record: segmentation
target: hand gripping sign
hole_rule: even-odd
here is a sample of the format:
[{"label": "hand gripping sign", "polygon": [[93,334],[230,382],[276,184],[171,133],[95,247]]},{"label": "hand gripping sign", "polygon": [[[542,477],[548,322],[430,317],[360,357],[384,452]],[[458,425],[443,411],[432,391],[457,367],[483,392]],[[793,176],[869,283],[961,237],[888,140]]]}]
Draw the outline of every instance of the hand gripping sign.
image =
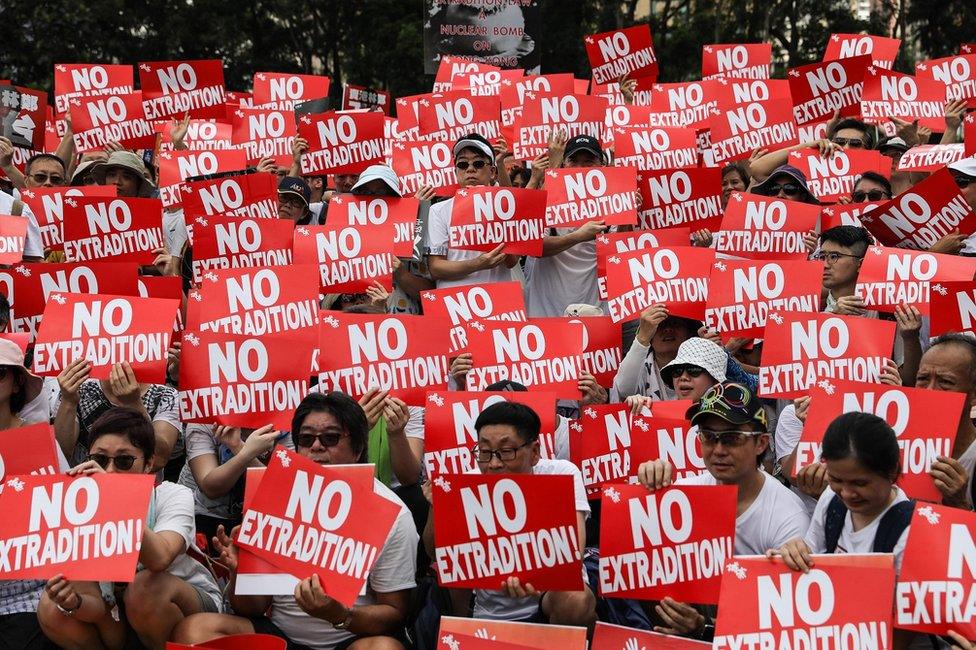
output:
[{"label": "hand gripping sign", "polygon": [[711,604],[718,603],[723,569],[732,556],[735,528],[737,487],[731,486],[679,486],[652,492],[641,486],[616,484],[604,486],[602,498],[599,573],[600,596],[657,600],[669,596],[681,602]]},{"label": "hand gripping sign", "polygon": [[70,477],[62,475],[28,476],[6,476],[0,499],[0,510],[5,514],[0,520],[0,573],[5,580],[48,579],[62,573],[68,580],[130,582],[134,577],[154,479],[151,475],[113,474],[99,473],[91,476]]},{"label": "hand gripping sign", "polygon": [[588,135],[602,141],[602,134],[605,124],[607,101],[603,98],[573,94],[565,95],[539,95],[533,92],[527,92],[521,116],[516,120],[514,130],[513,153],[516,158],[522,160],[530,160],[548,151],[548,142],[553,133],[562,130],[571,138],[578,135]]},{"label": "hand gripping sign", "polygon": [[635,167],[639,170],[646,171],[697,167],[699,156],[694,129],[681,127],[652,127],[639,125],[637,126],[619,126],[612,129],[614,152],[614,165]]},{"label": "hand gripping sign", "polygon": [[486,186],[459,189],[452,205],[449,247],[457,249],[489,252],[501,244],[505,244],[504,252],[508,254],[531,255],[541,255],[543,238],[546,234],[546,209],[547,191],[541,190]]},{"label": "hand gripping sign", "polygon": [[180,366],[180,408],[182,421],[240,427],[259,427],[270,423],[282,430],[290,429],[292,413],[308,392],[308,381],[315,344],[315,337],[305,331],[277,333],[256,337],[215,332],[186,330],[182,336],[183,354]]},{"label": "hand gripping sign", "polygon": [[825,313],[815,314],[785,311],[769,313],[764,335],[765,341],[759,375],[759,392],[760,396],[791,399],[803,396],[817,381],[825,379],[848,379],[866,382],[878,382],[881,370],[891,355],[896,323],[874,319]]},{"label": "hand gripping sign", "polygon": [[577,228],[590,221],[601,220],[607,225],[637,225],[637,187],[636,170],[632,168],[563,168],[546,171],[546,227],[557,228]]},{"label": "hand gripping sign", "polygon": [[246,154],[240,149],[219,151],[176,151],[160,153],[158,160],[159,166],[158,183],[160,195],[165,207],[174,207],[182,204],[181,184],[187,178],[233,171],[242,171],[247,168]]},{"label": "hand gripping sign", "polygon": [[643,230],[630,231],[619,233],[605,233],[596,237],[597,277],[599,294],[602,300],[606,300],[606,271],[607,257],[617,254],[644,249],[662,247],[685,246],[691,241],[690,228],[677,227],[664,230],[651,231]]},{"label": "hand gripping sign", "polygon": [[83,358],[92,363],[92,379],[107,379],[112,365],[123,362],[130,364],[137,380],[147,383],[164,383],[167,353],[179,306],[179,300],[104,295],[52,293],[45,309],[42,324],[36,340],[34,354],[34,371],[41,376],[56,376],[75,360]]},{"label": "hand gripping sign", "polygon": [[23,257],[28,225],[28,220],[20,216],[0,215],[0,265],[13,265],[22,261]]},{"label": "hand gripping sign", "polygon": [[946,86],[946,101],[967,100],[967,106],[971,108],[976,106],[976,54],[966,54],[925,61],[916,64],[916,76],[931,79]]},{"label": "hand gripping sign", "polygon": [[278,212],[277,177],[269,173],[257,173],[183,183],[181,191],[185,219],[188,226],[192,226],[196,218],[216,216],[251,218],[277,218]]},{"label": "hand gripping sign", "polygon": [[4,488],[4,479],[18,475],[51,475],[59,473],[59,460],[53,426],[45,422],[0,431],[0,493]]},{"label": "hand gripping sign", "polygon": [[890,178],[891,159],[874,150],[854,149],[837,151],[825,158],[815,149],[805,149],[789,152],[789,164],[796,166],[804,173],[810,193],[822,203],[835,203],[842,197],[849,197],[858,181],[864,173],[870,171]]},{"label": "hand gripping sign", "polygon": [[957,231],[961,234],[972,234],[976,229],[976,216],[955,183],[951,172],[946,168],[937,171],[911,187],[867,215],[861,215],[861,221],[882,245],[911,249],[926,250],[947,234]]},{"label": "hand gripping sign", "polygon": [[138,65],[140,81],[147,120],[156,120],[182,116],[188,112],[193,118],[223,118],[225,114],[225,93],[222,60],[197,60],[189,61],[144,62]]},{"label": "hand gripping sign", "polygon": [[379,226],[394,224],[395,232],[392,252],[396,257],[407,258],[412,257],[417,217],[420,203],[418,199],[408,196],[403,198],[347,195],[334,197],[328,202],[327,215],[327,224],[336,226],[345,224],[358,227]]},{"label": "hand gripping sign", "polygon": [[865,55],[846,58],[842,60],[815,63],[790,69],[787,74],[794,103],[793,110],[797,124],[803,125],[831,118],[838,109],[842,117],[856,116],[859,110],[866,68],[870,65],[870,57]]},{"label": "hand gripping sign", "polygon": [[64,218],[62,228],[65,256],[68,261],[126,261],[144,265],[152,264],[156,256],[153,251],[164,246],[162,227],[162,205],[159,199],[118,197],[71,197],[64,200]]},{"label": "hand gripping sign", "polygon": [[752,43],[750,44],[720,44],[703,46],[702,61],[702,79],[706,80],[718,77],[758,79],[768,79],[772,55],[772,45],[768,43]]},{"label": "hand gripping sign", "polygon": [[867,68],[861,100],[861,109],[862,119],[869,123],[882,124],[894,117],[906,121],[913,122],[937,132],[942,132],[946,129],[943,115],[946,92],[945,86],[930,78],[909,75],[884,69],[872,65]]},{"label": "hand gripping sign", "polygon": [[63,250],[62,233],[62,227],[64,211],[64,202],[66,198],[84,197],[112,197],[116,196],[117,191],[115,186],[83,186],[81,187],[42,187],[25,189],[21,191],[21,200],[31,209],[37,220],[40,229],[42,245],[46,250]]},{"label": "hand gripping sign", "polygon": [[412,141],[400,139],[392,143],[392,167],[400,179],[404,195],[414,195],[422,186],[431,186],[435,188],[437,196],[454,196],[458,186],[451,145],[445,142]]},{"label": "hand gripping sign", "polygon": [[723,579],[713,649],[753,647],[792,649],[816,647],[827,648],[874,648],[881,650],[891,647],[894,576],[893,556],[889,554],[836,554],[813,556],[814,568],[807,573],[790,570],[779,558],[772,560],[761,557],[733,557],[726,567]]},{"label": "hand gripping sign", "polygon": [[890,70],[897,55],[902,40],[866,34],[832,34],[827,43],[823,61],[845,60],[853,57],[871,55],[871,65]]},{"label": "hand gripping sign", "polygon": [[482,285],[469,285],[424,291],[420,292],[424,315],[449,319],[452,325],[450,333],[450,353],[465,351],[467,347],[466,323],[473,320],[523,321],[527,319],[523,289],[519,281],[492,283],[489,289]]},{"label": "hand gripping sign", "polygon": [[976,259],[949,255],[876,246],[868,248],[859,271],[855,294],[863,298],[867,308],[894,314],[895,307],[912,305],[918,308],[922,314],[928,315],[930,311],[930,293],[932,286],[954,281],[970,281],[976,276]]},{"label": "hand gripping sign", "polygon": [[443,474],[433,478],[433,506],[436,566],[439,584],[445,587],[499,590],[504,580],[511,576],[518,577],[523,585],[530,584],[538,590],[577,591],[582,588],[581,567],[582,551],[580,547],[572,476],[519,474],[488,475],[472,474],[467,475]]},{"label": "hand gripping sign", "polygon": [[110,95],[126,95],[133,92],[133,67],[128,64],[118,64],[83,63],[69,64],[60,63],[54,65],[54,83],[55,111],[59,114],[66,113],[70,107],[70,100],[74,98]]},{"label": "hand gripping sign", "polygon": [[319,382],[323,390],[337,390],[358,398],[372,388],[384,389],[412,406],[424,405],[427,391],[446,389],[449,373],[449,366],[446,342],[449,338],[449,322],[445,319],[428,316],[329,313],[322,316],[319,343]]},{"label": "hand gripping sign", "polygon": [[688,246],[684,247],[658,248],[652,251],[642,250],[607,257],[606,283],[608,298],[608,312],[614,322],[626,321],[639,317],[640,312],[653,304],[665,304],[670,314],[702,321],[709,290],[708,281],[716,254],[712,249]]},{"label": "hand gripping sign", "polygon": [[594,82],[603,84],[615,81],[625,74],[633,78],[644,77],[656,78],[658,70],[657,60],[653,47],[649,25],[644,24],[623,29],[586,36],[584,42],[592,70]]},{"label": "hand gripping sign", "polygon": [[[480,619],[443,616],[440,621],[440,635],[441,643],[447,643],[444,636],[473,637],[506,643],[515,643],[521,646],[541,650],[546,650],[556,647],[566,650],[585,650],[587,646],[586,629],[582,627],[518,622],[502,620]],[[450,646],[439,650],[454,650]]]},{"label": "hand gripping sign", "polygon": [[388,291],[392,291],[393,254],[396,226],[391,222],[375,225],[358,226],[346,225],[332,221],[328,226],[299,226],[295,229],[294,248],[294,259],[297,264],[317,264],[320,286],[328,293],[363,293],[377,281]]},{"label": "hand gripping sign", "polygon": [[895,595],[895,626],[902,629],[943,635],[952,629],[968,639],[976,637],[976,517],[972,512],[940,505],[918,503],[912,518]]},{"label": "hand gripping sign", "polygon": [[823,265],[814,261],[752,261],[718,260],[713,265],[705,314],[705,324],[725,338],[733,337],[762,338],[769,313],[783,311],[817,313],[820,307]]},{"label": "hand gripping sign", "polygon": [[971,332],[976,333],[976,281],[966,281],[933,283],[930,287],[930,336],[936,336],[949,332]]},{"label": "hand gripping sign", "polygon": [[480,412],[492,404],[505,401],[522,404],[531,408],[541,419],[540,444],[542,458],[554,458],[554,433],[557,426],[556,413],[556,394],[549,392],[518,392],[512,391],[490,392],[454,391],[429,391],[425,405],[424,427],[425,431],[424,464],[428,475],[443,474],[469,474],[477,471],[477,464],[471,450],[479,442],[474,425]]},{"label": "hand gripping sign", "polygon": [[135,149],[154,147],[156,136],[152,126],[145,113],[142,92],[132,92],[122,95],[100,95],[70,99],[72,120],[72,139],[78,151],[83,152],[102,149],[109,141],[116,141],[124,147]]},{"label": "hand gripping sign", "polygon": [[371,165],[384,162],[384,118],[381,113],[373,112],[349,113],[328,112],[301,116],[298,121],[298,135],[306,139],[310,148],[302,157],[302,174],[355,174],[361,172]]},{"label": "hand gripping sign", "polygon": [[243,520],[235,543],[299,579],[318,575],[326,595],[351,608],[364,586],[370,571],[380,553],[398,515],[399,507],[390,500],[375,494],[372,480],[364,481],[358,471],[349,476],[343,466],[321,465],[279,446],[275,451]]},{"label": "hand gripping sign", "polygon": [[794,473],[803,467],[819,462],[823,436],[829,424],[838,416],[847,412],[864,412],[880,416],[894,429],[901,452],[901,475],[897,482],[910,497],[930,501],[941,501],[942,496],[929,472],[938,456],[950,457],[964,403],[965,396],[961,393],[829,379],[825,379],[810,388],[811,403],[801,439],[797,446]]},{"label": "hand gripping sign", "polygon": [[585,345],[585,330],[582,325],[560,318],[535,318],[521,323],[476,320],[467,323],[468,348],[472,355],[473,369],[466,374],[467,390],[483,390],[489,385],[505,380],[522,384],[530,390],[555,391],[561,399],[579,399],[578,381],[582,368],[582,355]]},{"label": "hand gripping sign", "polygon": [[419,133],[422,140],[442,141],[451,144],[468,134],[478,133],[490,141],[497,140],[500,136],[500,100],[498,96],[473,96],[467,92],[451,92],[421,100],[417,108]]},{"label": "hand gripping sign", "polygon": [[674,636],[666,635],[640,629],[610,624],[598,621],[596,625],[593,640],[593,648],[620,648],[624,650],[644,650],[651,648],[658,650],[708,650],[712,647],[710,643]]},{"label": "hand gripping sign", "polygon": [[208,271],[220,269],[283,265],[291,264],[293,257],[294,222],[282,219],[220,217],[216,216],[207,218],[199,217],[194,221],[194,247],[193,274],[194,282],[200,284]]},{"label": "hand gripping sign", "polygon": [[232,141],[235,146],[241,146],[247,156],[248,161],[253,164],[264,157],[271,156],[280,164],[289,164],[292,159],[292,145],[297,132],[295,117],[292,112],[273,109],[240,107],[231,111],[232,127]]},{"label": "hand gripping sign", "polygon": [[773,149],[786,147],[799,143],[798,128],[789,104],[781,100],[766,100],[741,103],[730,106],[723,110],[717,108],[713,109],[709,125],[711,142],[711,150],[716,164],[747,158],[757,148]]},{"label": "hand gripping sign", "polygon": [[815,229],[820,215],[821,206],[744,193],[732,192],[720,228],[715,234],[715,252],[753,259],[801,260],[806,259],[809,253],[803,238],[805,234]]},{"label": "hand gripping sign", "polygon": [[253,103],[254,107],[270,108],[286,111],[294,111],[296,103],[329,96],[330,79],[326,76],[293,74],[272,72],[257,72],[254,77],[253,86]]}]

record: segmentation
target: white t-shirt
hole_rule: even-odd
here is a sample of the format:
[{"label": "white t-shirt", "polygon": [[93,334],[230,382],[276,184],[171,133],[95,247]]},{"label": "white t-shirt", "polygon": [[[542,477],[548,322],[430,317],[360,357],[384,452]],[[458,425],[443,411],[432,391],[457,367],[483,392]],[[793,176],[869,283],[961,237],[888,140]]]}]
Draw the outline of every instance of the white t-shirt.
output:
[{"label": "white t-shirt", "polygon": [[[474,251],[455,249],[449,247],[449,231],[453,206],[453,198],[430,206],[428,218],[428,255],[444,256],[449,261],[465,261],[477,258],[481,253]],[[458,280],[437,280],[437,288],[512,281],[517,279],[512,270],[503,263],[493,268],[475,272]]]},{"label": "white t-shirt", "polygon": [[[501,591],[475,590],[475,601],[473,611],[473,618],[516,621],[528,619],[538,610],[539,597],[529,597],[521,599],[507,598]],[[575,505],[578,512],[588,516],[590,509],[580,471],[573,463],[563,460],[548,460],[542,459],[533,468],[533,475],[557,475],[568,474],[573,476]],[[583,580],[585,585],[586,575],[584,569]]]},{"label": "white t-shirt", "polygon": [[182,256],[184,246],[187,242],[189,236],[185,221],[185,217],[183,208],[176,208],[178,209],[164,211],[162,218],[162,228],[168,254],[174,256]]},{"label": "white t-shirt", "polygon": [[184,550],[171,564],[167,569],[168,573],[185,581],[191,585],[200,588],[211,597],[220,612],[222,601],[222,595],[211,574],[198,562],[185,553],[185,549],[194,544],[196,536],[193,495],[189,488],[169,482],[161,482],[154,490],[155,520],[151,528],[156,533],[167,531],[178,533],[185,542]]},{"label": "white t-shirt", "polygon": [[[376,604],[375,594],[395,592],[415,588],[416,559],[419,536],[409,510],[391,490],[378,481],[374,480],[374,489],[377,495],[384,497],[399,506],[400,510],[369,574],[364,591],[360,593],[355,603],[356,607]],[[275,596],[273,600],[271,621],[284,632],[290,641],[307,646],[315,650],[327,650],[353,637],[352,632],[337,630],[327,621],[309,616],[296,603],[293,596]]]},{"label": "white t-shirt", "polygon": [[[788,540],[803,536],[809,526],[810,518],[801,500],[787,488],[765,472],[761,471],[764,481],[761,490],[747,510],[736,518],[736,531],[734,549],[736,555],[764,555],[767,550],[779,547]],[[710,474],[702,474],[677,481],[676,485],[719,485],[718,481]]]},{"label": "white t-shirt", "polygon": [[[28,225],[24,247],[24,256],[43,258],[44,252],[40,231],[37,220],[30,207],[25,204],[22,207],[21,217],[28,219]],[[0,214],[10,215],[15,201],[15,197],[0,191]]]},{"label": "white t-shirt", "polygon": [[[575,245],[556,255],[536,259],[526,285],[526,309],[529,317],[562,317],[568,305],[578,303],[600,306],[601,303],[597,284],[595,241],[587,241]],[[572,228],[554,229],[557,235],[564,235],[576,231]]]},{"label": "white t-shirt", "polygon": [[[897,503],[909,500],[901,488],[894,486],[896,495],[891,504],[883,511],[867,526],[855,532],[850,511],[846,515],[835,552],[853,554],[871,553],[877,529],[884,514]],[[814,554],[826,554],[825,519],[828,507],[836,493],[827,487],[818,501],[808,529],[803,539]],[[910,527],[906,527],[893,549],[896,573],[900,572],[903,555]]]},{"label": "white t-shirt", "polygon": [[[775,430],[774,441],[775,460],[778,463],[791,454],[796,448],[801,437],[804,424],[796,417],[795,405],[791,403],[784,408],[778,417]],[[793,485],[790,490],[802,500],[807,510],[808,514],[812,516],[817,500],[803,492]]]}]

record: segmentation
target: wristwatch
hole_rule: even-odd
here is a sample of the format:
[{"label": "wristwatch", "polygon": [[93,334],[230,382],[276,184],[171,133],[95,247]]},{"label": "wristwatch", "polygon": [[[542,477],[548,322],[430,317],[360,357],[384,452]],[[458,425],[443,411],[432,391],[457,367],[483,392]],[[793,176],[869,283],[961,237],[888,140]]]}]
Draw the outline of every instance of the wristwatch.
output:
[{"label": "wristwatch", "polygon": [[70,609],[63,608],[60,604],[55,603],[57,608],[64,616],[72,616],[81,607],[83,603],[83,599],[80,593],[76,593],[78,600],[78,604],[74,608]]},{"label": "wristwatch", "polygon": [[346,614],[345,619],[341,621],[333,624],[333,628],[340,630],[347,630],[349,625],[352,623],[353,613],[353,608],[346,609]]}]

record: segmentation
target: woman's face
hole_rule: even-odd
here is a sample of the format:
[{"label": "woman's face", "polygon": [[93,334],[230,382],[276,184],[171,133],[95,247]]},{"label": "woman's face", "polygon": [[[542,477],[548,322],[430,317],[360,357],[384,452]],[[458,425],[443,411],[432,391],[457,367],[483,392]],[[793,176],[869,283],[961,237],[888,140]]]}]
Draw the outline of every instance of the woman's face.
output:
[{"label": "woman's face", "polygon": [[826,460],[828,484],[833,491],[838,494],[846,507],[853,513],[866,516],[874,516],[883,511],[890,499],[893,481],[883,477],[867,468],[856,457],[847,457],[842,460]]},{"label": "woman's face", "polygon": [[884,201],[892,198],[887,189],[881,184],[870,179],[860,178],[855,185],[852,195],[852,201],[855,203],[861,203],[869,201]]},{"label": "woman's face", "polygon": [[722,176],[722,199],[723,207],[727,204],[732,192],[744,192],[746,189],[746,184],[738,171],[731,170]]},{"label": "woman's face", "polygon": [[672,374],[672,381],[677,399],[689,399],[693,401],[698,401],[705,392],[717,382],[708,373],[699,367],[690,367],[681,369]]},{"label": "woman's face", "polygon": [[138,474],[147,473],[151,467],[151,458],[147,459],[141,451],[133,445],[127,436],[115,434],[105,434],[97,438],[93,443],[89,451],[89,456],[100,465],[106,462],[102,469],[109,473],[123,473]]},{"label": "woman's face", "polygon": [[0,366],[0,402],[4,402],[9,403],[12,395],[18,390],[17,383],[16,370],[11,366]]}]

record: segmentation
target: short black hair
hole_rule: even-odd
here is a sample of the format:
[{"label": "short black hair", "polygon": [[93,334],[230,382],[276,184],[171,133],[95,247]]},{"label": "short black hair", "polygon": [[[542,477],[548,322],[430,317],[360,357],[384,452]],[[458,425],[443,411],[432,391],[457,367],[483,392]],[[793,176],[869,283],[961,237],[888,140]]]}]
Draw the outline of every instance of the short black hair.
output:
[{"label": "short black hair", "polygon": [[721,178],[723,179],[728,175],[734,173],[738,174],[745,185],[748,186],[750,177],[744,166],[737,162],[729,162],[722,167]]},{"label": "short black hair", "polygon": [[25,168],[25,175],[30,175],[30,169],[35,162],[39,160],[48,159],[56,161],[60,166],[66,175],[67,171],[64,161],[59,157],[53,154],[47,153],[37,153],[32,156],[26,161]]},{"label": "short black hair", "polygon": [[484,426],[495,425],[508,425],[513,427],[524,442],[528,444],[538,440],[541,429],[541,420],[534,410],[526,405],[514,402],[505,401],[495,403],[484,409],[479,415],[475,423],[475,430],[479,432]]},{"label": "short black hair", "polygon": [[359,404],[347,394],[336,391],[325,393],[309,393],[300,403],[293,414],[291,429],[292,440],[296,448],[298,447],[298,436],[306,418],[313,413],[324,412],[331,414],[337,421],[340,427],[349,434],[351,446],[357,455],[357,462],[365,462],[367,458],[369,427],[365,412]]},{"label": "short black hair", "polygon": [[973,337],[957,332],[939,335],[940,336],[930,343],[929,350],[939,345],[952,344],[962,347],[966,350],[969,356],[969,378],[971,387],[976,387],[976,341]]},{"label": "short black hair", "polygon": [[864,255],[868,247],[874,243],[874,240],[868,231],[862,227],[850,225],[840,225],[829,229],[821,233],[819,240],[821,244],[828,242],[834,242],[842,246],[850,248],[856,251],[858,255]]},{"label": "short black hair", "polygon": [[146,461],[154,456],[155,450],[155,433],[151,422],[143,412],[127,407],[111,407],[98,417],[89,429],[88,442],[89,449],[93,446],[97,439],[105,435],[118,435],[127,438],[132,445],[142,452]]},{"label": "short black hair", "polygon": [[890,197],[892,194],[892,189],[890,181],[882,175],[873,171],[865,171],[854,185],[855,189],[862,180],[867,180],[873,182],[882,186]]},{"label": "short black hair", "polygon": [[895,483],[900,472],[900,451],[895,433],[885,420],[873,414],[861,412],[848,412],[837,417],[828,426],[824,435],[821,451],[821,461],[832,461],[854,458],[862,465],[872,472]]},{"label": "short black hair", "polygon": [[840,129],[854,129],[863,132],[865,137],[865,148],[869,149],[874,147],[874,128],[870,125],[862,121],[852,117],[842,119],[827,133],[828,139],[832,139]]}]

